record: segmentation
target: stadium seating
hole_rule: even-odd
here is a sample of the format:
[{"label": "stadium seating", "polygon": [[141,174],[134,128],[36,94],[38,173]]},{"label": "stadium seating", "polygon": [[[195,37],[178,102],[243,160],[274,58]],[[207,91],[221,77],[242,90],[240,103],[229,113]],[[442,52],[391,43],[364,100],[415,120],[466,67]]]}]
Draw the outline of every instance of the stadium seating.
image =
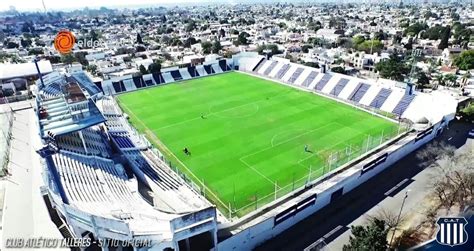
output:
[{"label": "stadium seating", "polygon": [[345,78],[341,78],[337,83],[330,93],[331,95],[338,96],[347,84],[349,81],[349,80]]},{"label": "stadium seating", "polygon": [[370,87],[370,85],[368,84],[363,83],[359,83],[357,87],[355,88],[353,92],[349,97],[348,99],[355,102],[359,102],[368,90]]},{"label": "stadium seating", "polygon": [[171,74],[170,72],[165,72],[161,74],[165,83],[170,83],[175,82],[175,80]]},{"label": "stadium seating", "polygon": [[179,70],[174,70],[169,72],[175,81],[178,81],[183,79],[183,77],[181,75]]},{"label": "stadium seating", "polygon": [[198,71],[199,76],[204,76],[208,75],[206,71],[205,70],[203,65],[197,65],[196,67],[197,73]]},{"label": "stadium seating", "polygon": [[290,68],[290,64],[284,64],[279,70],[276,75],[276,78],[280,79],[284,78],[283,77],[289,69]]},{"label": "stadium seating", "polygon": [[125,208],[131,204],[137,203],[137,199],[133,195],[125,182],[127,178],[124,175],[124,170],[120,166],[121,172],[117,171],[118,166],[114,165],[113,161],[100,158],[88,158],[65,151],[60,152],[51,156],[64,186],[69,199],[74,202],[84,202],[88,203],[101,202],[105,207],[111,203],[117,204],[122,204]]},{"label": "stadium seating", "polygon": [[252,70],[254,72],[258,72],[260,69],[264,64],[267,61],[266,58],[261,58],[260,60],[255,66]]},{"label": "stadium seating", "polygon": [[189,74],[192,78],[197,77],[199,77],[200,76],[195,66],[188,66],[187,69],[189,73]]},{"label": "stadium seating", "polygon": [[231,70],[231,68],[228,64],[227,66],[227,60],[224,59],[219,61],[219,65],[222,71],[225,72]]},{"label": "stadium seating", "polygon": [[214,72],[211,65],[205,65],[203,66],[206,73],[209,74],[213,74]]},{"label": "stadium seating", "polygon": [[370,106],[375,108],[380,109],[392,92],[392,90],[386,88],[382,88],[377,95],[373,100],[370,105]]},{"label": "stadium seating", "polygon": [[322,78],[321,78],[319,82],[317,82],[314,88],[316,90],[321,91],[329,81],[331,79],[332,75],[327,73],[325,74],[324,74]]},{"label": "stadium seating", "polygon": [[111,135],[114,140],[117,144],[119,148],[123,148],[127,149],[130,148],[134,148],[135,146],[132,141],[131,141],[129,137],[125,136],[118,136],[113,134]]},{"label": "stadium seating", "polygon": [[269,61],[271,62],[269,66],[264,70],[263,74],[268,76],[270,73],[278,63],[277,61]]},{"label": "stadium seating", "polygon": [[46,98],[58,96],[60,93],[61,95],[61,87],[59,82],[55,82],[53,83],[48,85],[44,88],[42,89],[42,93]]},{"label": "stadium seating", "polygon": [[118,81],[116,82],[112,82],[112,85],[114,89],[115,93],[119,93],[125,91],[126,91],[125,87],[122,81]]},{"label": "stadium seating", "polygon": [[137,89],[144,87],[145,87],[145,84],[143,80],[142,76],[134,76],[133,79],[133,81]]},{"label": "stadium seating", "polygon": [[[158,85],[159,84],[165,83],[165,79],[164,81],[163,77],[161,73],[153,73],[152,75],[154,82],[154,83]],[[153,82],[150,84],[153,85]]]},{"label": "stadium seating", "polygon": [[223,72],[219,65],[220,64],[212,64],[211,66],[215,74],[216,73],[221,73]]},{"label": "stadium seating", "polygon": [[297,68],[295,72],[293,73],[288,81],[289,83],[294,84],[296,80],[301,74],[304,70],[303,68]]},{"label": "stadium seating", "polygon": [[186,68],[180,68],[179,70],[179,74],[180,74],[183,80],[190,79],[192,77],[188,71],[188,69]]},{"label": "stadium seating", "polygon": [[[98,131],[89,128],[82,130],[82,134],[86,145],[87,151],[91,154],[99,156],[108,157],[110,156],[110,150],[104,142],[104,139]],[[60,149],[64,149],[69,151],[78,153],[82,154],[86,154],[82,141],[78,133],[74,132],[69,134],[56,137],[56,141],[57,145]]]},{"label": "stadium seating", "polygon": [[122,80],[122,81],[124,85],[126,90],[128,91],[132,91],[137,89],[135,85],[134,84],[133,79],[126,79]]},{"label": "stadium seating", "polygon": [[311,84],[318,75],[318,72],[314,71],[311,71],[304,81],[303,80],[302,86],[307,87]]},{"label": "stadium seating", "polygon": [[415,97],[415,95],[406,95],[402,97],[402,98],[397,105],[393,110],[392,113],[396,114],[400,116],[403,114]]}]

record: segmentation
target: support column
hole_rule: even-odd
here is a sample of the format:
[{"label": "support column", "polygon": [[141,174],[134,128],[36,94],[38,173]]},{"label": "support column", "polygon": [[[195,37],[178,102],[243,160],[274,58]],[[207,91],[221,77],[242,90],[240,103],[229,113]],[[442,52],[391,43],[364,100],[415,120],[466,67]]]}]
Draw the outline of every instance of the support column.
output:
[{"label": "support column", "polygon": [[79,133],[79,136],[83,145],[86,155],[87,154],[89,153],[87,148],[86,143],[83,136],[82,131],[77,132]]}]

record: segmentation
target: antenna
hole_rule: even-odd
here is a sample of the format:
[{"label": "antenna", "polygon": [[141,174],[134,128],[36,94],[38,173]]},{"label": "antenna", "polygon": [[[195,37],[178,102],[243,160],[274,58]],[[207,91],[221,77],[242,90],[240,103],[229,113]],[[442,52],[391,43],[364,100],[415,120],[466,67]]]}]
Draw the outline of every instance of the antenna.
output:
[{"label": "antenna", "polygon": [[45,5],[44,0],[42,0],[42,4],[44,9],[44,12],[47,12],[46,6]]}]

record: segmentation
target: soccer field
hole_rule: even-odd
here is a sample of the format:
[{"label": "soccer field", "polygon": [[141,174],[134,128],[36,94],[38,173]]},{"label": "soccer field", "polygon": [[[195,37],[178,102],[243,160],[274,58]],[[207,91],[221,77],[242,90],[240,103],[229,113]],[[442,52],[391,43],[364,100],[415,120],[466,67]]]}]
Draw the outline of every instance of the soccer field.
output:
[{"label": "soccer field", "polygon": [[[267,80],[236,72],[205,77],[119,95],[118,100],[121,107],[130,117],[131,123],[151,141],[178,169],[200,185],[204,184],[210,190],[205,192],[207,197],[213,201],[222,210],[231,208],[235,215],[241,216],[274,199],[274,191],[280,197],[303,185],[307,180],[316,178],[350,159],[358,156],[396,134],[399,125],[390,121],[333,100]],[[184,148],[190,149],[190,155],[183,153]]]}]

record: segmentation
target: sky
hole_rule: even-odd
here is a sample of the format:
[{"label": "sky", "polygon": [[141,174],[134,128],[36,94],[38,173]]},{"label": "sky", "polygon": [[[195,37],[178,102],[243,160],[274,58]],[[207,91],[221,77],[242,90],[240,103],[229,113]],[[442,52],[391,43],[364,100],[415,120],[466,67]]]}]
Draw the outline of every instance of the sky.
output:
[{"label": "sky", "polygon": [[158,5],[162,4],[165,5],[176,4],[185,2],[188,3],[211,2],[232,2],[234,1],[216,0],[0,0],[0,10],[8,10],[12,6],[21,11],[27,10],[32,11],[43,11],[42,1],[44,1],[47,9],[50,10],[81,9],[86,7],[93,8],[97,8],[102,6],[109,7],[117,6],[138,5],[156,4]]}]

